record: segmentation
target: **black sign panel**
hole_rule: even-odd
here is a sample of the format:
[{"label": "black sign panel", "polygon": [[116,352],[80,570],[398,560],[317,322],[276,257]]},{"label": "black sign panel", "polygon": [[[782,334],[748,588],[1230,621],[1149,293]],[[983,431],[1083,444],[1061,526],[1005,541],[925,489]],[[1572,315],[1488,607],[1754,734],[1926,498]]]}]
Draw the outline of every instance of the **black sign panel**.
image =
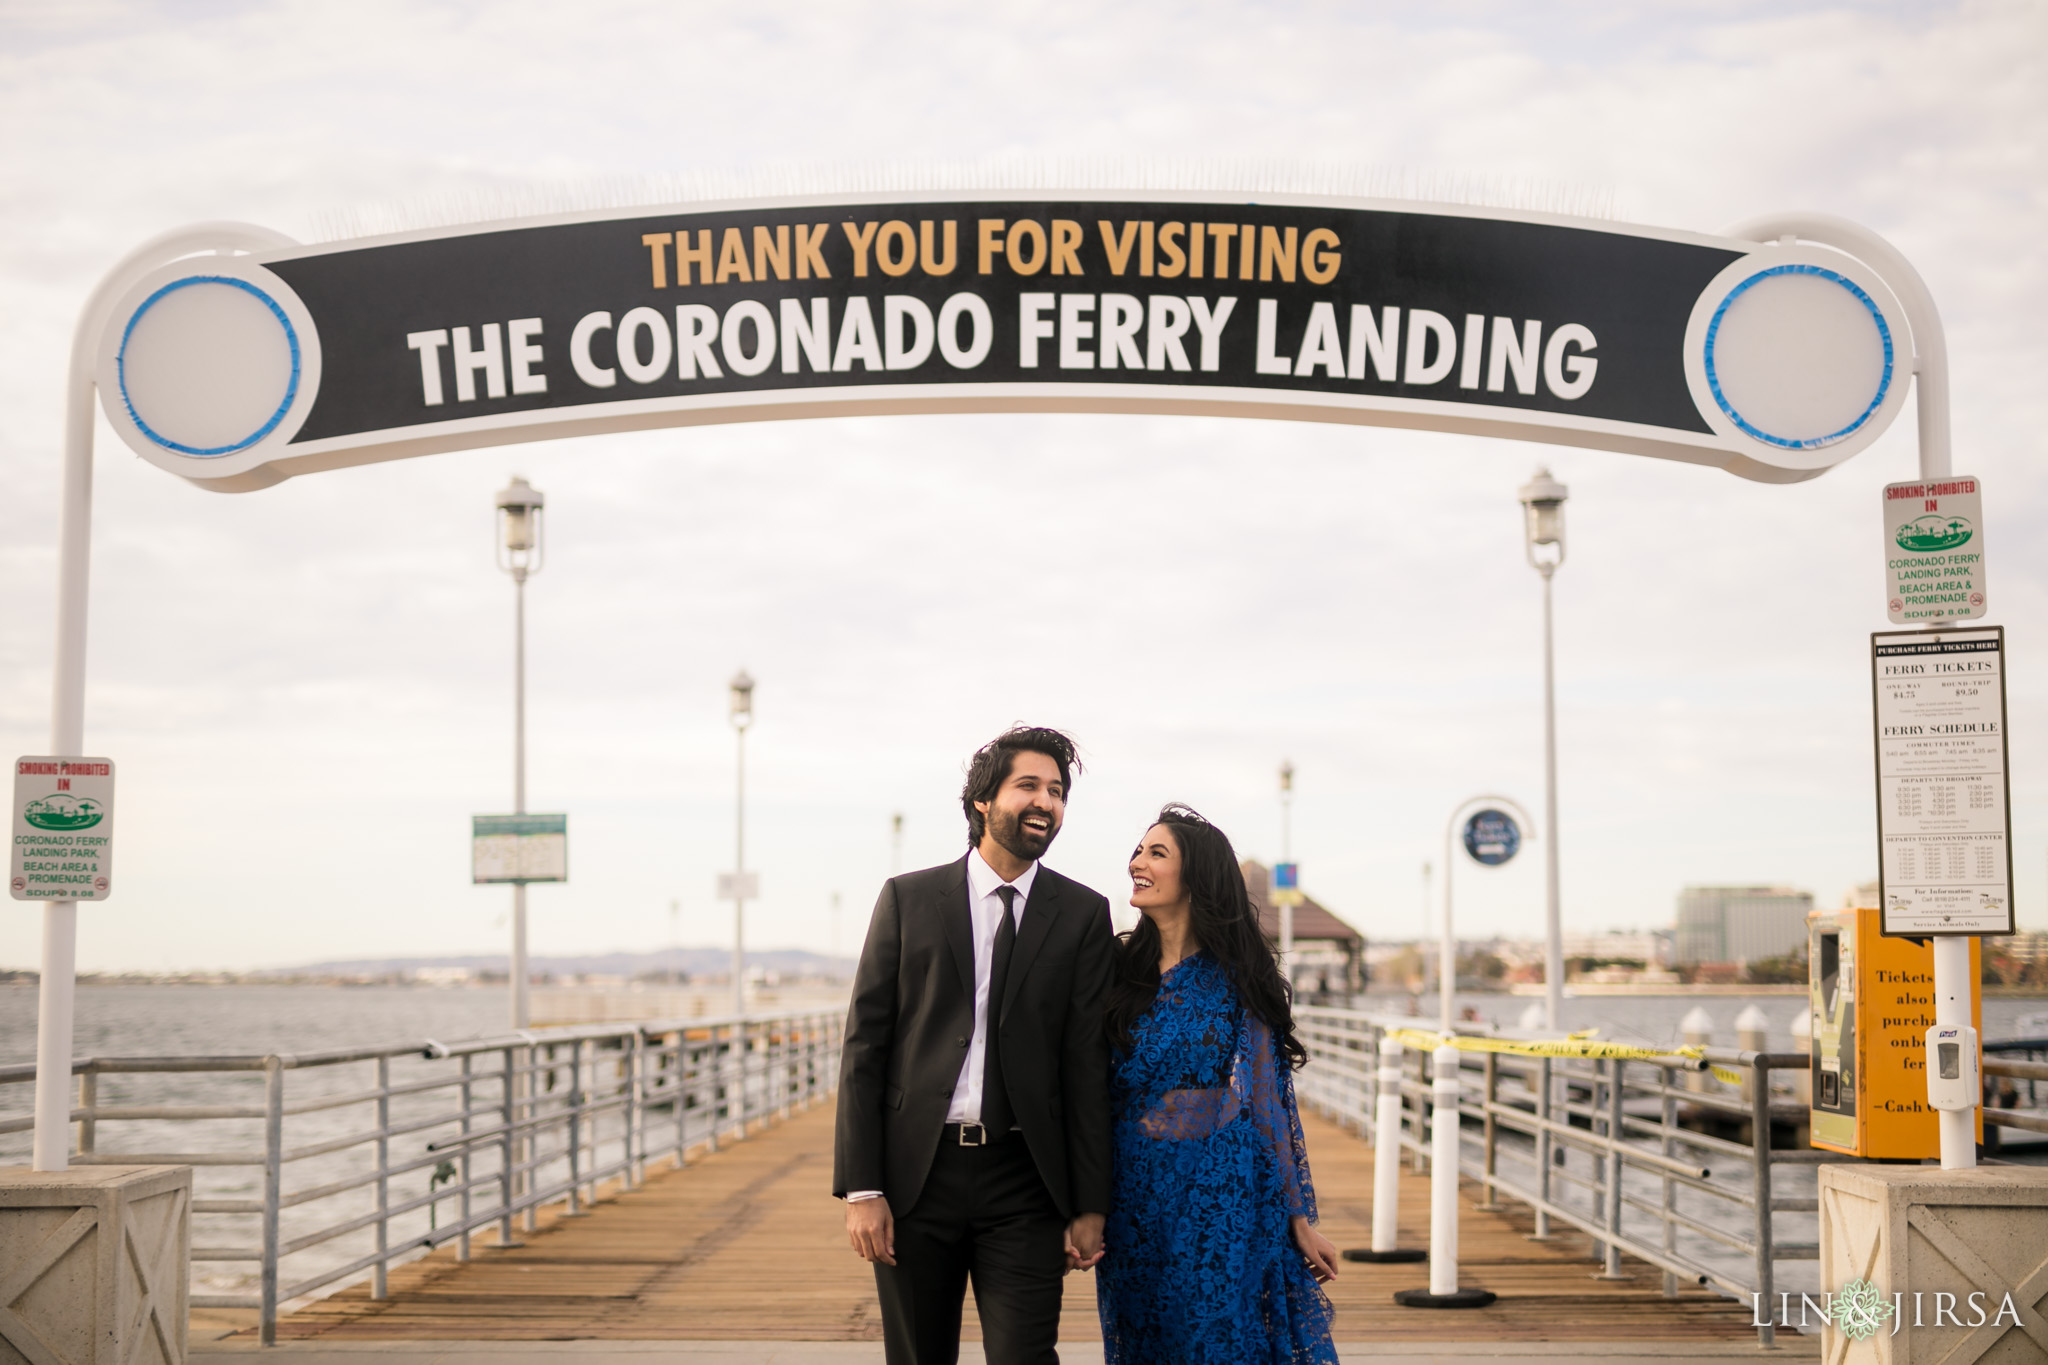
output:
[{"label": "black sign panel", "polygon": [[475,418],[695,397],[899,386],[1136,385],[1453,404],[1706,434],[1682,361],[1687,322],[1705,285],[1742,253],[1721,246],[1586,227],[1455,214],[1268,204],[1018,201],[901,203],[663,212],[265,257],[263,264],[295,290],[316,324],[324,372],[294,447]]}]

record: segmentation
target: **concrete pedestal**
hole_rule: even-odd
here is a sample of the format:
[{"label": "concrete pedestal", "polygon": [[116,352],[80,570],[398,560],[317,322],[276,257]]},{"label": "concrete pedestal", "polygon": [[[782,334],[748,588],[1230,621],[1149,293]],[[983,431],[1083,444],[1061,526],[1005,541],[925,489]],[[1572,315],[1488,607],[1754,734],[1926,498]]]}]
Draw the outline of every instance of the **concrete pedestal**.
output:
[{"label": "concrete pedestal", "polygon": [[190,1167],[95,1166],[52,1173],[0,1167],[0,1365],[184,1365],[187,1353],[191,1175]]},{"label": "concrete pedestal", "polygon": [[1946,1365],[2048,1363],[2048,1168],[2001,1166],[1946,1172],[1926,1166],[1826,1165],[1819,1168],[1821,1288],[1835,1295],[1858,1280],[1876,1286],[1883,1321],[1863,1341],[1835,1326],[1826,1329],[1825,1359],[1832,1365]]}]

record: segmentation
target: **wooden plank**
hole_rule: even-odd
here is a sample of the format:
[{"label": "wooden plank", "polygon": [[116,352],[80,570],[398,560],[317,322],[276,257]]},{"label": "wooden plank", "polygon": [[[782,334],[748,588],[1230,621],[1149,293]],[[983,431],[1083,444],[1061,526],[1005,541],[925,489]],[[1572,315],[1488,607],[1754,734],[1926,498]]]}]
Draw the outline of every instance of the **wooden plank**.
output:
[{"label": "wooden plank", "polygon": [[[471,1263],[457,1263],[449,1249],[391,1271],[389,1298],[375,1302],[358,1286],[283,1318],[280,1337],[346,1340],[879,1340],[881,1330],[871,1271],[845,1245],[842,1207],[829,1196],[832,1109],[828,1103],[650,1180],[639,1190],[602,1197],[587,1218],[551,1218],[519,1248],[492,1251],[480,1236]],[[1477,1212],[1470,1189],[1461,1217],[1461,1273],[1467,1286],[1494,1289],[1501,1301],[1486,1310],[1455,1312],[1403,1309],[1391,1302],[1394,1290],[1427,1285],[1427,1266],[1346,1264],[1331,1291],[1338,1341],[1730,1341],[1754,1338],[1746,1307],[1699,1290],[1666,1299],[1655,1268],[1625,1259],[1626,1282],[1596,1281],[1591,1242],[1575,1232],[1543,1244],[1526,1240],[1527,1214]],[[1324,1232],[1342,1248],[1369,1244],[1372,1176],[1370,1148],[1332,1123],[1304,1116]],[[1092,1275],[1067,1278],[1061,1337],[1076,1342],[1099,1340]],[[1428,1180],[1404,1172],[1400,1226],[1403,1245],[1427,1245]],[[970,1295],[963,1335],[980,1337]]]}]

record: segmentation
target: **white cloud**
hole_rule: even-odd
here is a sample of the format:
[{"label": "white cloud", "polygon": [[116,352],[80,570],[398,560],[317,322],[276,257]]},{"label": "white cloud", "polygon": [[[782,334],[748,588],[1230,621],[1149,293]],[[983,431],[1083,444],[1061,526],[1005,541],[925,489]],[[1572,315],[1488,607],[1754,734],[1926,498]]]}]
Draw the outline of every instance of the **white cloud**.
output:
[{"label": "white cloud", "polygon": [[[1541,461],[1571,484],[1571,560],[1557,579],[1566,911],[1578,925],[1660,922],[1684,880],[1787,879],[1830,898],[1873,866],[1864,634],[1880,625],[1874,487],[1912,470],[1910,420],[1838,473],[1788,489],[1624,457],[1383,431],[1154,418],[876,419],[681,431],[458,455],[338,473],[232,499],[192,491],[101,440],[89,735],[122,763],[120,896],[85,913],[87,966],[236,963],[496,946],[503,894],[465,885],[464,818],[508,799],[509,585],[489,565],[488,495],[516,469],[549,492],[555,557],[532,587],[534,797],[572,811],[575,883],[534,892],[536,944],[554,951],[662,942],[676,895],[692,940],[724,933],[711,879],[732,857],[724,679],[742,662],[761,679],[751,835],[767,891],[754,942],[822,942],[834,890],[856,920],[887,864],[887,814],[907,811],[909,857],[950,857],[960,839],[953,788],[967,749],[1019,716],[1071,724],[1094,759],[1054,861],[1113,890],[1127,842],[1161,799],[1190,799],[1262,856],[1278,841],[1272,770],[1287,755],[1300,769],[1296,840],[1310,889],[1379,934],[1408,934],[1448,805],[1479,786],[1540,793],[1538,582],[1522,562],[1514,490]],[[97,272],[147,234],[192,218],[241,217],[307,233],[337,207],[615,175],[737,173],[790,163],[1103,155],[1347,162],[1618,202],[1629,218],[1709,231],[1758,211],[1813,207],[1870,223],[1912,255],[1943,305],[1953,350],[1958,464],[1988,480],[1995,616],[2013,628],[2021,917],[2042,923],[2043,690],[2025,665],[2044,602],[2042,427],[2044,20],[2036,5],[1529,7],[583,5],[10,6],[0,10],[0,302],[0,471],[0,744],[43,749],[63,339]],[[1467,925],[1519,930],[1541,898],[1537,861],[1459,882]],[[34,918],[0,929],[0,961],[34,961]]]}]

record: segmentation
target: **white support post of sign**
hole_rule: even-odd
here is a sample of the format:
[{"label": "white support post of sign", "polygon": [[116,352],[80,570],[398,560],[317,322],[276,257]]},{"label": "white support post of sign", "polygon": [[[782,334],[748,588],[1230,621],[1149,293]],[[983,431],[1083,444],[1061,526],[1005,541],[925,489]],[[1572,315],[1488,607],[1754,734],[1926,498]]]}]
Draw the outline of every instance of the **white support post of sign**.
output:
[{"label": "white support post of sign", "polygon": [[[1881,273],[1905,310],[1912,331],[1918,447],[1918,474],[1924,480],[1944,479],[1952,474],[1950,391],[1944,326],[1930,291],[1909,260],[1880,235],[1849,220],[1822,214],[1793,213],[1763,216],[1734,226],[1727,235],[1756,241],[1803,239],[1852,253]],[[1934,937],[1933,944],[1937,1025],[1970,1025],[1977,983],[1970,979],[1970,937]],[[1940,1157],[1942,1169],[1967,1169],[1976,1166],[1976,1110],[1940,1111]]]},{"label": "white support post of sign", "polygon": [[[287,248],[297,244],[274,230],[232,222],[209,222],[178,229],[153,238],[122,259],[89,296],[74,330],[65,389],[64,449],[58,553],[58,594],[49,752],[62,758],[83,755],[83,719],[91,528],[96,358],[113,299],[145,269],[204,251],[257,251]],[[37,1172],[68,1169],[77,923],[75,901],[45,903],[40,977],[32,1166]]]}]

